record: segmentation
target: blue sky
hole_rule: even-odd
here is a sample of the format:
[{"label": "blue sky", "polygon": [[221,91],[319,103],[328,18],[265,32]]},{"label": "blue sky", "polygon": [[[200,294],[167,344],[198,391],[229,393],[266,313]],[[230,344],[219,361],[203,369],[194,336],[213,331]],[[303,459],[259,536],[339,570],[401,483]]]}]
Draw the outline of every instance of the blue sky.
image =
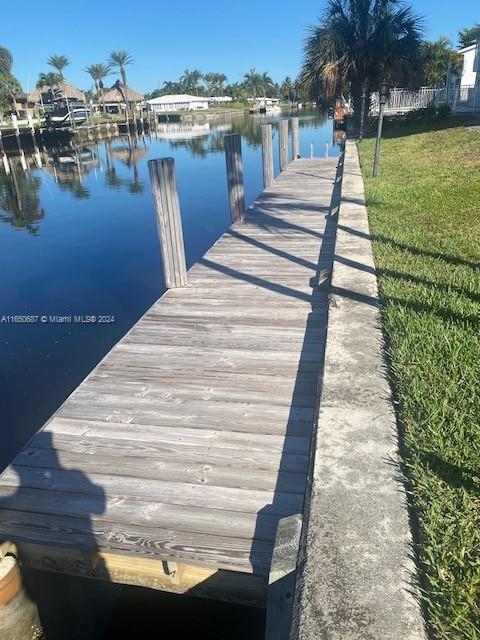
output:
[{"label": "blue sky", "polygon": [[[224,72],[232,82],[241,80],[244,72],[253,66],[260,72],[267,71],[278,82],[287,75],[296,76],[301,62],[302,48],[308,25],[314,24],[324,5],[324,1],[298,0],[242,0],[237,3],[215,0],[184,0],[98,1],[64,2],[48,0],[22,0],[20,5],[15,1],[1,0],[1,28],[0,45],[10,49],[15,59],[13,71],[26,91],[34,87],[39,72],[49,70],[45,60],[53,53],[66,54],[72,62],[65,72],[67,79],[86,90],[92,83],[83,70],[88,64],[105,61],[113,49],[127,49],[136,61],[127,71],[128,84],[142,92],[153,90],[169,79],[176,79],[185,68]],[[455,42],[457,30],[480,21],[479,0],[411,0],[414,9],[425,16],[425,35],[430,39],[446,34]]]}]

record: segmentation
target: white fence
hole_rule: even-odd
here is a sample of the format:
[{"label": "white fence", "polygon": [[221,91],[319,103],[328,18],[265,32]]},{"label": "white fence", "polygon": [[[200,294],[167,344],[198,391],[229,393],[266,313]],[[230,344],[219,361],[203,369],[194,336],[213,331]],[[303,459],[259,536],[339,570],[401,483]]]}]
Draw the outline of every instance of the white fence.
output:
[{"label": "white fence", "polygon": [[457,88],[455,94],[452,98],[451,103],[452,109],[457,112],[468,111],[473,111],[480,110],[480,87],[478,84],[474,86],[464,86]]},{"label": "white fence", "polygon": [[[443,88],[437,88],[423,87],[417,91],[412,91],[400,88],[394,88],[390,90],[389,97],[385,107],[385,113],[405,113],[412,110],[425,108],[445,102],[446,98],[446,90]],[[370,112],[377,115],[379,111],[379,100],[378,93],[372,93],[371,97]]]},{"label": "white fence", "polygon": [[[413,110],[425,108],[432,106],[437,106],[443,103],[448,103],[454,112],[471,111],[480,110],[480,85],[475,86],[465,86],[453,88],[449,91],[445,88],[439,88],[423,87],[417,91],[412,91],[400,88],[395,88],[390,90],[389,98],[385,107],[385,114],[406,113]],[[379,111],[379,100],[378,93],[371,93],[370,113],[375,116]]]}]

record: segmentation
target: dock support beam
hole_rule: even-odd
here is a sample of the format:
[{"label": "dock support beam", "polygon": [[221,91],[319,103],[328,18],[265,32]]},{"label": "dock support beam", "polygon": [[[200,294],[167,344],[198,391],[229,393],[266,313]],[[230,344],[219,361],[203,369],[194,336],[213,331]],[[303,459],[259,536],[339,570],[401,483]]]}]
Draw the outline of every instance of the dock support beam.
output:
[{"label": "dock support beam", "polygon": [[296,514],[279,520],[276,535],[270,571],[267,601],[265,640],[290,640],[293,614],[294,594],[296,585],[297,565],[302,525],[302,514]]},{"label": "dock support beam", "polygon": [[187,276],[184,244],[174,162],[174,158],[161,158],[163,159],[150,160],[148,164],[155,207],[157,215],[157,221],[165,279],[167,289],[187,286]]},{"label": "dock support beam", "polygon": [[232,222],[236,222],[242,219],[245,214],[245,202],[243,172],[243,165],[241,149],[241,136],[238,134],[229,134],[224,136],[226,159],[227,179],[231,218]]},{"label": "dock support beam", "polygon": [[300,158],[299,135],[299,117],[295,117],[291,119],[292,147],[292,154],[294,160]]},{"label": "dock support beam", "polygon": [[263,180],[264,188],[268,188],[272,185],[274,173],[273,163],[272,142],[272,124],[261,125],[262,145],[262,154]]},{"label": "dock support beam", "polygon": [[280,172],[284,171],[288,165],[288,119],[283,119],[279,121],[279,148],[280,168]]}]

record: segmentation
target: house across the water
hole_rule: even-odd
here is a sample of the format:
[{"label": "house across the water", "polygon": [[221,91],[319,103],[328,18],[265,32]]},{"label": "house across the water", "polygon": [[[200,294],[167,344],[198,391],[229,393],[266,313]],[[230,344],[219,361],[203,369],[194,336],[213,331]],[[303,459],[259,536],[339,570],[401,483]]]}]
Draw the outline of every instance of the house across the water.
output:
[{"label": "house across the water", "polygon": [[132,89],[132,88],[117,81],[110,90],[106,92],[101,101],[102,105],[104,104],[106,112],[114,114],[123,112],[127,109],[140,108],[144,101],[144,96]]},{"label": "house across the water", "polygon": [[179,94],[177,95],[165,95],[147,101],[147,109],[157,113],[181,111],[188,111],[205,110],[209,108],[210,97],[194,96],[186,94]]}]

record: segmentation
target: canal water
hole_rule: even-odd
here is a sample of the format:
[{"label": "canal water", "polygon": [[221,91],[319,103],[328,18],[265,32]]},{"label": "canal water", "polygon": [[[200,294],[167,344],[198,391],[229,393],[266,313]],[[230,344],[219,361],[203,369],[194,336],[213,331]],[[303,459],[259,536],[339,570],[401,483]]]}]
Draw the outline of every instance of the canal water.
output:
[{"label": "canal water", "polygon": [[[1,284],[0,325],[0,400],[1,430],[0,467],[1,471],[99,361],[165,290],[147,163],[149,159],[170,156],[175,159],[188,267],[198,260],[230,225],[223,140],[225,133],[241,133],[247,205],[262,191],[261,142],[260,124],[273,122],[275,169],[278,174],[278,117],[248,115],[205,121],[161,124],[150,134],[116,138],[23,154],[13,153],[0,166],[0,272]],[[338,148],[333,142],[333,126],[324,113],[300,113],[300,155],[338,156]],[[257,637],[248,625],[258,628],[258,611],[245,615],[242,608],[214,607],[214,614],[204,605],[203,616],[220,620],[243,619],[247,626],[238,637]],[[115,625],[125,629],[125,619],[139,592],[124,588],[120,605],[110,624],[109,638],[119,637]],[[147,609],[142,619],[148,619],[148,606],[155,613],[160,600],[171,612],[175,596],[150,593],[141,598]],[[196,637],[228,637],[200,631],[196,626]],[[193,603],[189,610],[198,611]]]}]

